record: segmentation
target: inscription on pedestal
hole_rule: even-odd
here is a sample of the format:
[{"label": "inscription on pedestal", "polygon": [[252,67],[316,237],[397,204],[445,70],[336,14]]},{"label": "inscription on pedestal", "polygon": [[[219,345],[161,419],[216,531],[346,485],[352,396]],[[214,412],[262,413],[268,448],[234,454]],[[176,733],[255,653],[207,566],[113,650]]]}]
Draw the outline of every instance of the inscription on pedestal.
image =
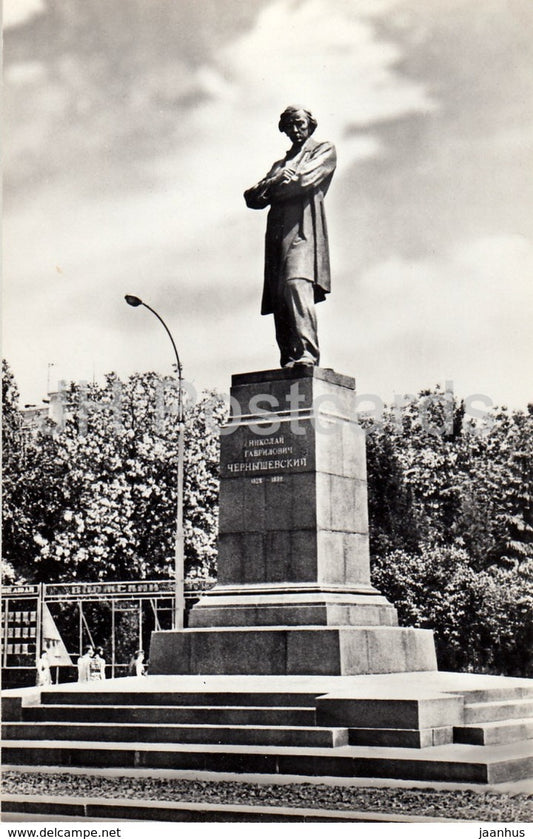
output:
[{"label": "inscription on pedestal", "polygon": [[297,429],[292,430],[290,422],[276,422],[273,428],[271,423],[256,423],[252,426],[242,426],[234,431],[230,437],[223,438],[221,457],[221,477],[242,477],[249,478],[255,483],[259,483],[257,476],[272,475],[273,480],[278,474],[281,479],[284,473],[289,473],[307,471],[313,468],[312,445],[314,430],[309,421],[298,423]]}]

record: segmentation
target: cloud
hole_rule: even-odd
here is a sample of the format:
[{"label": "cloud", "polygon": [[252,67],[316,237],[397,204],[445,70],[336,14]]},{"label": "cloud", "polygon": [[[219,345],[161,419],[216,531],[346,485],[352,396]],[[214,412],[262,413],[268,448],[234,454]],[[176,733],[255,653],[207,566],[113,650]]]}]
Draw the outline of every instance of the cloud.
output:
[{"label": "cloud", "polygon": [[[417,388],[451,375],[470,388],[490,387],[522,404],[527,374],[522,363],[524,345],[524,277],[529,277],[526,215],[518,161],[526,157],[522,109],[513,105],[513,92],[523,98],[524,61],[512,45],[515,35],[504,3],[496,16],[473,1],[405,4],[402,0],[281,0],[260,4],[232,29],[228,3],[210,5],[210,17],[226,14],[224,26],[201,29],[204,12],[196,11],[196,31],[188,17],[176,37],[163,26],[168,3],[142,4],[141,42],[129,40],[119,2],[106,7],[96,4],[104,38],[96,36],[88,54],[76,52],[76,33],[69,30],[69,49],[49,66],[54,40],[42,52],[20,42],[6,71],[8,121],[13,127],[7,141],[8,174],[24,186],[24,194],[9,189],[5,227],[5,350],[27,400],[35,402],[44,387],[47,361],[56,361],[58,377],[89,378],[115,368],[123,376],[135,369],[170,368],[166,337],[146,311],[134,312],[123,303],[123,293],[137,293],[164,315],[176,335],[188,376],[206,385],[227,386],[230,372],[276,366],[272,319],[258,317],[265,214],[247,211],[241,195],[288,146],[277,130],[278,113],[288,102],[301,101],[312,109],[320,121],[316,136],[336,142],[340,164],[327,200],[335,291],[319,312],[324,364],[358,374],[366,389]],[[503,31],[506,57],[513,53],[511,82],[493,60]],[[171,9],[190,10],[198,4],[181,3]]]},{"label": "cloud", "polygon": [[[181,324],[185,316],[194,325],[182,332],[190,341],[190,354],[204,358],[211,343],[205,339],[220,318],[235,318],[235,301],[243,300],[248,309],[233,337],[236,350],[252,364],[262,272],[263,214],[248,213],[242,201],[242,189],[259,178],[288,143],[277,131],[277,116],[288,101],[303,100],[318,113],[321,135],[336,138],[342,166],[380,154],[380,144],[372,134],[354,136],[346,131],[352,124],[366,125],[401,114],[423,112],[432,106],[422,83],[404,78],[396,68],[400,55],[398,48],[375,35],[372,24],[346,3],[316,0],[295,4],[286,0],[277,0],[259,13],[254,25],[211,53],[210,60],[186,69],[176,56],[180,82],[197,93],[195,106],[177,109],[175,142],[139,160],[130,142],[114,160],[102,146],[97,130],[78,136],[67,122],[66,135],[86,145],[63,147],[60,111],[67,101],[54,80],[45,97],[34,96],[35,110],[20,112],[24,122],[17,126],[34,143],[37,135],[50,144],[39,153],[56,155],[59,169],[44,180],[28,201],[14,205],[6,222],[6,276],[10,282],[6,296],[6,352],[12,358],[27,357],[18,323],[22,319],[46,360],[73,357],[72,344],[79,364],[85,351],[99,370],[128,368],[133,359],[129,333],[132,321],[115,307],[125,291],[140,293]],[[270,366],[273,340],[269,339],[256,363]],[[138,180],[126,172],[121,182],[121,167],[127,162],[137,163]],[[13,67],[12,84],[27,84],[31,77]],[[35,179],[41,176],[38,156],[33,164]],[[263,319],[258,331],[272,332]],[[53,115],[54,126],[43,131]],[[211,356],[211,367],[221,364]]]},{"label": "cloud", "polygon": [[363,273],[357,285],[345,278],[339,291],[344,306],[332,305],[323,320],[325,340],[332,342],[333,334],[345,336],[343,350],[340,354],[336,337],[339,364],[346,366],[349,358],[357,360],[357,369],[366,389],[381,393],[411,391],[447,380],[454,381],[460,394],[483,392],[497,402],[523,403],[524,385],[529,379],[530,358],[533,354],[533,338],[530,327],[533,314],[533,244],[522,236],[491,236],[459,242],[447,251],[426,259],[410,260],[391,258],[376,264]]},{"label": "cloud", "polygon": [[396,68],[402,56],[397,46],[377,36],[374,27],[365,14],[341,0],[309,0],[297,4],[284,0],[276,0],[259,14],[255,27],[213,55],[213,65],[222,80],[217,87],[218,96],[215,102],[206,102],[195,114],[195,123],[200,136],[209,137],[220,128],[226,137],[228,126],[238,125],[244,128],[234,135],[241,157],[244,130],[250,171],[272,153],[272,139],[277,134],[277,117],[286,104],[302,102],[319,116],[320,130],[338,139],[343,151],[340,164],[348,165],[354,160],[377,152],[380,144],[369,139],[349,136],[346,129],[351,126],[367,127],[381,121],[412,113],[426,113],[436,106],[421,83],[407,78]]},{"label": "cloud", "polygon": [[6,0],[3,4],[2,16],[4,29],[8,29],[25,23],[37,14],[44,12],[45,8],[42,0]]}]

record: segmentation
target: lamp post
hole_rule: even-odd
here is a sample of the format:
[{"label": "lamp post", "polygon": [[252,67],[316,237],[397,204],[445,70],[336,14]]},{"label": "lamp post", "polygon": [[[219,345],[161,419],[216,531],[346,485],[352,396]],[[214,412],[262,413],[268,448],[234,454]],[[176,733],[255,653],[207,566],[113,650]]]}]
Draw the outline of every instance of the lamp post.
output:
[{"label": "lamp post", "polygon": [[153,313],[162,324],[170,339],[176,359],[176,365],[178,380],[178,446],[176,524],[175,551],[175,588],[174,595],[173,628],[178,629],[183,628],[184,624],[185,599],[184,594],[184,541],[183,518],[183,488],[184,466],[184,421],[182,391],[182,367],[176,345],[172,335],[165,322],[156,311],[138,297],[131,295],[125,295],[126,302],[133,307],[143,306]]}]

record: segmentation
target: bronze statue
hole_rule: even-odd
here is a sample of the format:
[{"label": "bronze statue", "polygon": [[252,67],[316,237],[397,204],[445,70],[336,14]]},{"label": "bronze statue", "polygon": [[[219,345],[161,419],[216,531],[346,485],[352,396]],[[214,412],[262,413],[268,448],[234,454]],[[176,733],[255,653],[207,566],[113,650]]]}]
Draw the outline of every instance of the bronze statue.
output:
[{"label": "bronze statue", "polygon": [[301,106],[288,106],[281,115],[278,128],[292,140],[292,147],[281,160],[277,161],[263,179],[244,193],[247,206],[253,209],[262,209],[270,205],[266,229],[264,283],[261,314],[274,313],[276,338],[281,354],[280,362],[282,367],[292,367],[297,364],[319,365],[319,352],[315,303],[321,302],[330,291],[330,269],[327,231],[323,200],[328,189],[336,166],[336,149],[330,142],[316,142],[311,136],[318,125],[310,112]]}]

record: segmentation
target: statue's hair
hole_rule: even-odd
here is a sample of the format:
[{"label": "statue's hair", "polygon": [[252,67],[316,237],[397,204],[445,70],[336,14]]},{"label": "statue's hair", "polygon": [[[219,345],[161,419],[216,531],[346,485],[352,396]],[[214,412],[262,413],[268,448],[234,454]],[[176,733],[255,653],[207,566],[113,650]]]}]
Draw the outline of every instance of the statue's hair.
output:
[{"label": "statue's hair", "polygon": [[288,124],[293,117],[295,113],[300,111],[304,113],[308,120],[310,128],[310,135],[314,132],[317,126],[317,121],[309,110],[302,106],[298,105],[293,105],[286,107],[280,116],[278,127],[280,132],[285,132]]}]

